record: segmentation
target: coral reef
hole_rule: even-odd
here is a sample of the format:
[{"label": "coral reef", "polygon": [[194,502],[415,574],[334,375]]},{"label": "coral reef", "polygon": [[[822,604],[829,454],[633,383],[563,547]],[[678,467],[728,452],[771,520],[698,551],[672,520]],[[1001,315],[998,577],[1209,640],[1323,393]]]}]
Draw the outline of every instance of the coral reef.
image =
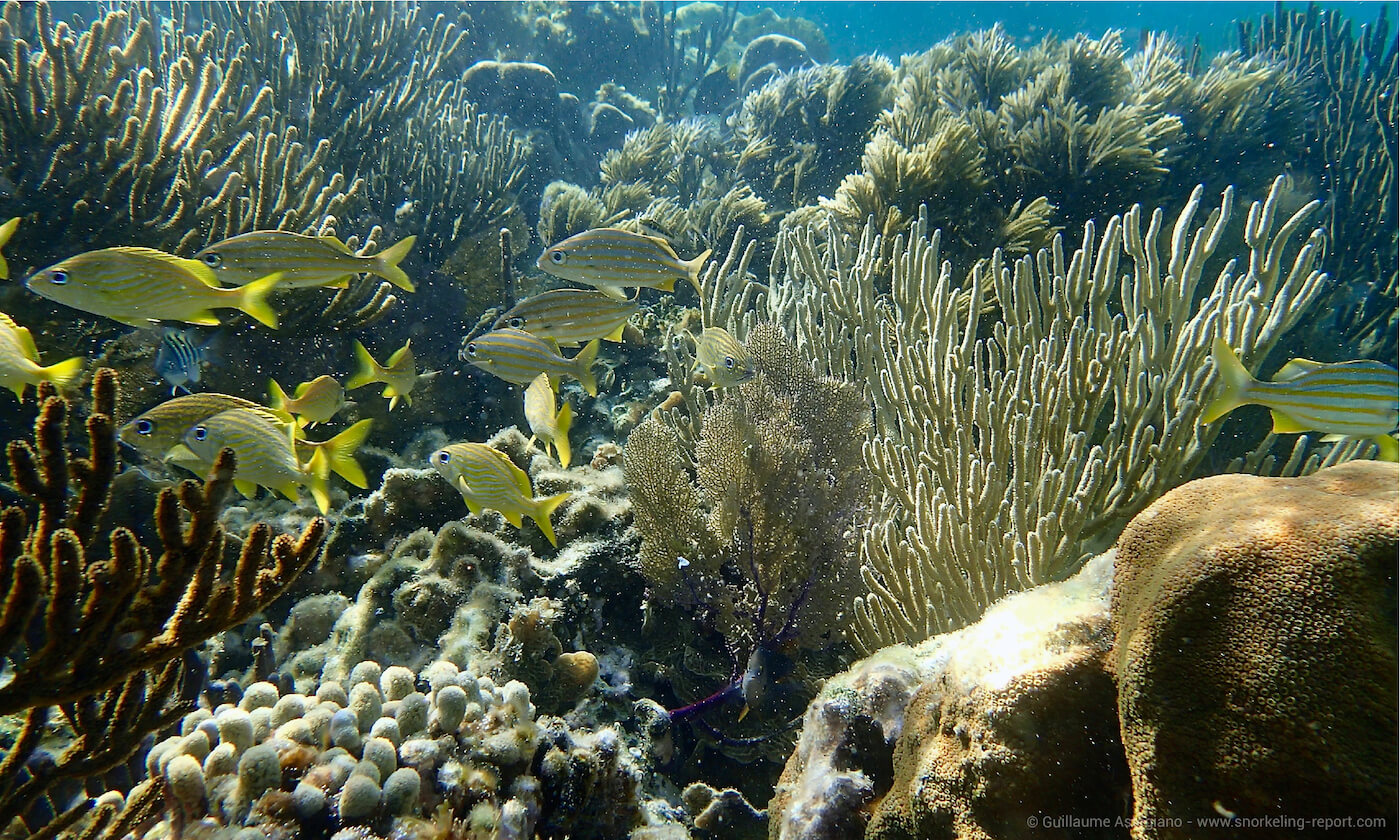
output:
[{"label": "coral reef", "polygon": [[[11,662],[11,677],[0,689],[0,713],[24,713],[24,722],[0,765],[0,824],[7,825],[61,781],[95,776],[122,763],[141,747],[143,737],[166,727],[183,712],[201,683],[193,650],[211,636],[242,623],[284,593],[295,577],[318,557],[327,525],[318,518],[297,538],[274,534],[266,523],[254,527],[231,563],[218,517],[236,468],[231,451],[223,451],[203,489],[194,480],[159,493],[154,516],[160,546],[158,556],[128,527],[102,527],[116,473],[115,376],[109,369],[96,372],[87,426],[87,457],[69,457],[64,442],[69,404],[49,388],[42,389],[33,442],[12,441],[7,448],[13,483],[26,502],[7,506],[0,515],[0,577],[5,595],[0,612],[0,649]],[[72,734],[57,756],[41,752],[40,741],[56,707]],[[131,826],[130,817],[102,807],[86,828],[90,836]],[[53,817],[46,830],[61,831],[89,813],[93,800],[82,798]]]},{"label": "coral reef", "polygon": [[[1114,686],[1102,663],[1112,641],[1108,611],[1113,565],[1110,553],[1093,560],[1073,579],[1010,596],[990,609],[977,624],[912,646],[896,645],[875,654],[829,680],[807,710],[801,735],[770,803],[769,837],[778,840],[837,838],[1031,837],[1041,832],[1027,817],[1066,813],[1098,817],[1114,813],[1125,790],[1127,773],[1113,720]],[[1111,829],[1091,836],[1123,836]]]},{"label": "coral reef", "polygon": [[1399,536],[1396,465],[1355,461],[1295,479],[1223,476],[1198,480],[1165,495],[1131,522],[1120,539],[1113,589],[1113,668],[1119,689],[1118,707],[1134,792],[1134,815],[1141,837],[1187,837],[1196,832],[1171,826],[1212,814],[1286,815],[1290,818],[1381,816],[1396,819],[1396,669],[1395,558]]}]

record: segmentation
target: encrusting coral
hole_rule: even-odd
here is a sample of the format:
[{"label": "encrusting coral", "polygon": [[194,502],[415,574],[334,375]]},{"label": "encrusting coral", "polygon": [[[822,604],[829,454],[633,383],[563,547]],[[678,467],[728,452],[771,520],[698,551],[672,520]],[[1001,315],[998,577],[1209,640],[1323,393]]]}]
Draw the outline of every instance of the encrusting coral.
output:
[{"label": "encrusting coral", "polygon": [[[225,554],[226,538],[217,520],[236,468],[231,451],[222,452],[203,488],[193,480],[159,493],[154,516],[160,553],[144,547],[129,527],[101,527],[117,467],[115,425],[116,377],[109,369],[94,375],[90,412],[86,420],[87,457],[69,457],[65,444],[69,402],[43,387],[33,442],[12,441],[7,448],[13,484],[26,501],[0,511],[0,583],[6,596],[0,610],[0,650],[10,659],[13,677],[0,688],[0,713],[25,713],[24,724],[0,765],[0,824],[7,825],[61,780],[91,778],[127,760],[148,734],[166,727],[187,709],[200,681],[186,673],[203,667],[186,659],[195,647],[213,635],[245,621],[281,595],[300,572],[317,559],[327,525],[317,518],[299,537],[276,536],[266,523],[254,527],[231,564]],[[60,754],[34,762],[53,709],[58,708],[73,736]],[[92,799],[82,798],[57,816],[46,830],[56,832],[79,820],[94,806]],[[126,823],[109,807],[85,831],[110,833]]]}]

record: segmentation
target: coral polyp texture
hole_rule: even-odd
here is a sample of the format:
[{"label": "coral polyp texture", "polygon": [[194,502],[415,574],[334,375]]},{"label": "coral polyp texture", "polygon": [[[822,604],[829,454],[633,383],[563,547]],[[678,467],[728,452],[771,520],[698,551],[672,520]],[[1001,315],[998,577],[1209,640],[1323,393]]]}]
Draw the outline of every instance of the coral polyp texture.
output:
[{"label": "coral polyp texture", "polygon": [[[1097,5],[1078,26],[1069,7],[950,7],[922,16],[906,5],[769,7],[735,3],[132,1],[84,4],[0,0],[0,279],[0,402],[9,471],[0,484],[0,840],[561,840],[1019,836],[1052,812],[1143,819],[1108,836],[1150,836],[1154,818],[1256,818],[1307,792],[1394,820],[1394,766],[1394,581],[1367,565],[1388,538],[1372,487],[1395,454],[1397,60],[1390,8],[1361,26],[1357,8],[1279,8],[1255,20],[1227,21],[1221,6]],[[1194,514],[1217,552],[1178,551],[1155,528]],[[1144,583],[1169,578],[1189,617]],[[1178,709],[1179,681],[1213,707]]]}]

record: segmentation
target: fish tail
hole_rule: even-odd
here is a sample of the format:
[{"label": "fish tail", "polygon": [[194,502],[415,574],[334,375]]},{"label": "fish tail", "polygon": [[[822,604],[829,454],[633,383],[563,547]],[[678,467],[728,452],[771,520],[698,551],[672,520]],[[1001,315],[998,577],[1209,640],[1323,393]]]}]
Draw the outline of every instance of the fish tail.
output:
[{"label": "fish tail", "polygon": [[1400,443],[1394,435],[1380,435],[1373,438],[1374,442],[1378,445],[1379,449],[1378,459],[1384,461],[1393,462],[1400,461]]},{"label": "fish tail", "polygon": [[[15,217],[0,225],[0,248],[4,247],[12,237],[18,226],[20,221],[20,217]],[[3,255],[0,255],[0,280],[9,279],[9,269],[8,264]]]},{"label": "fish tail", "polygon": [[558,542],[550,518],[554,510],[561,504],[570,497],[570,493],[566,492],[552,496],[533,500],[532,510],[528,515],[534,520],[541,531],[552,545],[557,548]]},{"label": "fish tail", "polygon": [[599,348],[599,340],[593,339],[572,359],[575,369],[574,373],[587,394],[591,396],[597,396],[597,383],[592,371],[592,366],[596,359]]},{"label": "fish tail", "polygon": [[556,416],[556,430],[553,442],[562,468],[568,469],[571,459],[571,449],[568,436],[572,421],[572,413],[571,404],[566,400]]},{"label": "fish tail", "polygon": [[294,421],[292,413],[286,409],[286,405],[289,401],[287,394],[275,379],[269,379],[270,410],[282,420],[289,423]]},{"label": "fish tail", "polygon": [[278,325],[278,316],[265,299],[279,284],[283,276],[280,271],[256,280],[241,287],[238,308],[269,328],[276,329]]},{"label": "fish tail", "polygon": [[705,263],[712,254],[713,249],[707,249],[692,260],[681,263],[686,267],[688,280],[695,289],[697,294],[701,294],[700,274]]},{"label": "fish tail", "polygon": [[1205,406],[1202,416],[1202,423],[1211,423],[1238,407],[1246,403],[1246,390],[1255,382],[1232,348],[1220,337],[1213,342],[1213,357],[1217,372],[1225,385],[1225,392]]},{"label": "fish tail", "polygon": [[368,486],[367,478],[361,466],[353,456],[364,443],[373,422],[369,418],[359,421],[320,445],[316,451],[325,453],[328,468],[356,487],[364,489]]},{"label": "fish tail", "polygon": [[387,280],[394,285],[409,292],[415,291],[415,286],[407,275],[398,265],[407,255],[416,242],[416,236],[411,235],[385,249],[373,257],[375,267],[374,273]]},{"label": "fish tail", "polygon": [[308,473],[305,480],[305,486],[311,494],[320,513],[326,514],[330,506],[330,500],[327,475],[316,470],[325,468],[318,466],[313,467],[321,453],[319,449],[312,456],[311,462],[308,466]]},{"label": "fish tail", "polygon": [[350,378],[345,385],[346,390],[352,390],[378,382],[383,382],[383,368],[377,363],[369,352],[360,341],[356,340],[354,344],[354,351],[359,368]]},{"label": "fish tail", "polygon": [[80,375],[84,361],[84,357],[74,357],[46,367],[41,367],[38,372],[43,379],[50,382],[57,388],[62,389],[68,385]]}]

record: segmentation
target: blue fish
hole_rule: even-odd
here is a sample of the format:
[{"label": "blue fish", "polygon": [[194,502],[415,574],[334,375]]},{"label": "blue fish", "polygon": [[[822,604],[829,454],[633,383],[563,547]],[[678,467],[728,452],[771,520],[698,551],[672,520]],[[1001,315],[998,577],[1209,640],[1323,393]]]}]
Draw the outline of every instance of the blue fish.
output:
[{"label": "blue fish", "polygon": [[208,350],[213,342],[212,338],[201,345],[195,343],[196,336],[191,331],[166,327],[163,332],[154,362],[155,371],[171,386],[171,395],[181,392],[192,393],[191,385],[197,386],[201,383],[203,367],[209,363]]}]

